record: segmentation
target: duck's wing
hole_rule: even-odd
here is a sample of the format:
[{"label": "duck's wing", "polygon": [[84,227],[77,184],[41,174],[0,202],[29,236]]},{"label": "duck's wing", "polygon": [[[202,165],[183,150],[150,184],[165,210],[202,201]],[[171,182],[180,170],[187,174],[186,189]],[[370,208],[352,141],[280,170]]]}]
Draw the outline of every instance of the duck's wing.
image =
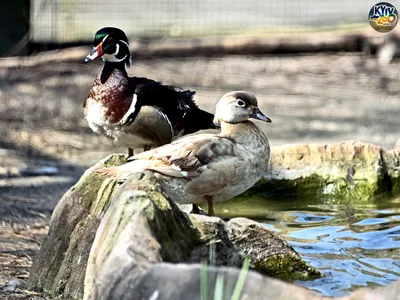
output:
[{"label": "duck's wing", "polygon": [[233,140],[216,135],[210,134],[205,134],[183,138],[171,144],[140,154],[132,158],[137,160],[132,162],[148,162],[146,169],[151,170],[166,176],[177,178],[182,178],[190,180],[185,187],[185,192],[198,196],[211,195],[217,194],[229,185],[240,185],[243,180],[242,168],[243,160],[239,153],[239,149],[237,145]]},{"label": "duck's wing", "polygon": [[184,90],[178,87],[170,85],[165,85],[160,82],[155,81],[147,78],[141,77],[131,77],[129,80],[129,85],[131,89],[132,93],[137,94],[140,102],[143,105],[157,106],[163,109],[173,108],[182,112],[185,112],[191,109],[197,108],[193,98],[196,92],[188,90]]},{"label": "duck's wing", "polygon": [[132,98],[131,106],[124,117],[121,125],[129,125],[134,121],[142,106],[150,106],[156,108],[168,121],[171,125],[173,131],[175,126],[181,122],[188,111],[197,107],[193,100],[193,96],[195,92],[187,90],[182,90],[179,88],[172,86],[168,86],[144,77],[129,77],[129,87]]},{"label": "duck's wing", "polygon": [[192,136],[178,140],[170,144],[137,155],[131,158],[132,161],[119,167],[102,169],[99,173],[105,174],[109,177],[118,178],[126,178],[128,173],[132,173],[139,168],[145,170],[151,170],[166,176],[178,178],[194,179],[200,176],[204,170],[212,166],[216,162],[235,157],[236,153],[236,148],[235,144],[232,140],[211,134],[204,134],[202,135]]},{"label": "duck's wing", "polygon": [[129,85],[132,90],[132,92],[136,97],[138,106],[150,106],[157,107],[158,110],[167,117],[173,129],[174,136],[179,136],[193,133],[202,129],[212,129],[217,128],[213,122],[214,115],[198,108],[194,100],[195,91],[188,90],[184,90],[178,87],[170,85],[166,85],[144,77],[131,77],[129,80]]}]

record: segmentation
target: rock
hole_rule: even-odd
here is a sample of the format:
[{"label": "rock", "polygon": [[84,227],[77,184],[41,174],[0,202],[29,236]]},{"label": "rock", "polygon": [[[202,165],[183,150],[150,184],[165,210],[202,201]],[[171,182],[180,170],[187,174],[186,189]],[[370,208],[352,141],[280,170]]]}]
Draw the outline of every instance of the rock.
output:
[{"label": "rock", "polygon": [[234,218],[226,223],[219,218],[215,217],[209,217],[198,215],[190,215],[196,227],[200,232],[200,238],[207,245],[212,244],[217,255],[212,262],[207,259],[210,252],[210,247],[201,247],[195,250],[188,261],[197,262],[205,261],[209,264],[219,266],[232,266],[241,267],[243,261],[246,257],[250,259],[250,266],[263,274],[286,280],[296,280],[318,278],[322,276],[320,272],[306,264],[287,242],[278,234],[254,221],[244,218]]},{"label": "rock", "polygon": [[30,289],[38,291],[44,291],[52,296],[61,294],[70,299],[81,299],[83,294],[83,284],[87,261],[94,237],[102,215],[109,205],[109,196],[115,191],[116,183],[112,182],[103,183],[104,179],[93,173],[94,170],[103,166],[119,165],[125,162],[125,157],[121,155],[113,155],[105,159],[85,172],[77,184],[70,189],[62,198],[54,210],[50,224],[48,235],[42,245],[33,263],[28,284]]},{"label": "rock", "polygon": [[385,171],[386,179],[388,183],[388,190],[393,194],[399,194],[400,192],[400,148],[397,148],[392,150],[384,151],[382,155],[385,167]]},{"label": "rock", "polygon": [[371,289],[362,288],[348,296],[340,299],[343,300],[396,300],[400,299],[400,280],[383,287],[379,287]]},{"label": "rock", "polygon": [[[235,293],[235,289],[242,281],[239,279],[242,272],[243,280],[243,287],[238,289],[239,293],[241,299],[295,299],[293,300],[326,299],[312,292],[300,287],[274,279],[263,276],[256,272],[224,267],[203,267],[198,264],[182,264],[174,265],[165,263],[161,263],[153,266],[134,281],[132,285],[119,285],[107,299],[114,300],[136,300],[147,299],[168,300],[172,299],[176,300],[197,299],[239,299],[232,297]],[[219,290],[221,294],[221,298],[215,297]],[[202,295],[201,286],[206,287]]]},{"label": "rock", "polygon": [[131,285],[134,280],[143,272],[150,268],[153,264],[164,260],[172,262],[183,261],[189,257],[191,252],[200,242],[196,231],[186,214],[180,211],[176,205],[167,201],[164,197],[160,186],[150,171],[144,174],[138,173],[128,179],[118,191],[111,205],[100,224],[89,258],[85,282],[85,299],[109,299],[121,284]]},{"label": "rock", "polygon": [[124,297],[115,293],[120,290],[119,286],[130,286],[154,265],[161,262],[195,262],[210,261],[218,265],[242,266],[244,257],[249,256],[251,264],[255,269],[264,273],[292,279],[312,278],[321,274],[301,260],[297,253],[276,233],[249,220],[241,218],[226,223],[219,218],[194,215],[190,216],[180,210],[177,205],[169,200],[151,172],[139,173],[132,176],[120,186],[113,180],[103,178],[92,172],[103,165],[120,164],[125,160],[123,156],[111,156],[85,172],[79,182],[66,193],[54,211],[50,225],[49,233],[34,261],[28,286],[35,290],[44,291],[53,296],[61,295],[66,299],[99,299],[100,295],[105,299],[109,296]]},{"label": "rock", "polygon": [[230,266],[241,267],[244,258],[235,248],[232,242],[229,238],[226,229],[226,223],[221,219],[217,217],[211,217],[193,214],[189,216],[192,222],[198,231],[199,239],[202,241],[202,245],[194,249],[187,261],[193,263],[200,262],[216,266]]},{"label": "rock", "polygon": [[[329,297],[323,297],[314,292],[308,290],[304,288],[262,275],[251,270],[247,271],[234,268],[220,267],[208,267],[197,264],[179,264],[157,263],[139,276],[129,285],[123,282],[107,295],[107,299],[112,300],[137,300],[148,299],[167,300],[172,299],[176,300],[197,299],[255,299],[278,299],[311,300],[334,299]],[[387,286],[373,289],[362,289],[340,299],[343,300],[366,300],[370,299],[385,300],[395,300],[399,299],[400,291],[400,280]],[[232,297],[237,286],[241,284],[240,275],[241,273],[244,279],[242,289],[239,289],[240,293],[240,298],[236,298]],[[222,297],[220,298],[214,297],[217,291],[221,291]],[[207,286],[204,292],[205,297],[202,297],[201,286]],[[97,299],[106,299],[101,297]]]},{"label": "rock", "polygon": [[[180,209],[184,212],[188,214],[192,213],[192,208],[193,208],[192,204],[177,204]],[[199,210],[199,214],[203,215],[207,215],[207,213],[200,207],[198,207]]]},{"label": "rock", "polygon": [[377,145],[353,141],[346,141],[340,143],[321,145],[314,144],[306,145],[293,144],[272,148],[269,170],[262,179],[254,187],[243,195],[250,195],[259,194],[275,196],[299,196],[316,197],[324,199],[329,198],[333,199],[337,202],[342,201],[366,201],[384,193],[400,193],[399,174],[399,150],[385,150]]},{"label": "rock", "polygon": [[11,292],[11,293],[15,292],[16,289],[19,288],[23,287],[23,284],[21,280],[17,278],[9,280],[5,286],[1,288],[3,291],[7,292]]},{"label": "rock", "polygon": [[313,278],[318,278],[323,275],[318,271],[306,264],[287,242],[280,235],[258,223],[245,218],[233,218],[226,225],[229,240],[232,241],[235,248],[241,256],[250,258],[250,265],[262,273],[274,277],[286,280],[296,280],[300,279],[305,280]]}]

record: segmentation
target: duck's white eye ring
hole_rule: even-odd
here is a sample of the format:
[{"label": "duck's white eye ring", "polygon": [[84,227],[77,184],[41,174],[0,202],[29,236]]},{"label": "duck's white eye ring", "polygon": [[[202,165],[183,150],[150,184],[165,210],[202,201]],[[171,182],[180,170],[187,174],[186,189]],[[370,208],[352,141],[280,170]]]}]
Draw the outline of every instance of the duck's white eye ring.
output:
[{"label": "duck's white eye ring", "polygon": [[236,100],[238,101],[236,102],[239,107],[245,107],[246,105],[246,104],[243,100],[239,99],[240,100]]}]

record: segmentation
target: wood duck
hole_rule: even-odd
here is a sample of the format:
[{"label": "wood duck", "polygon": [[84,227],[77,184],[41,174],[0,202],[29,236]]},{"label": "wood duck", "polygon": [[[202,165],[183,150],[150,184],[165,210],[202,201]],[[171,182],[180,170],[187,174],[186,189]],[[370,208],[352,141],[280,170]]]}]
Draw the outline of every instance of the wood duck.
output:
[{"label": "wood duck", "polygon": [[[221,126],[221,132],[217,134],[201,134],[184,137],[164,146],[130,157],[132,161],[118,167],[104,168],[96,171],[112,178],[118,178],[121,182],[134,172],[139,172],[145,170],[150,170],[154,172],[165,192],[176,202],[182,204],[192,203],[197,204],[208,203],[208,215],[214,215],[213,203],[228,200],[244,192],[256,183],[266,171],[270,154],[270,147],[266,135],[248,118],[252,118],[268,122],[272,121],[259,110],[257,99],[253,94],[239,91],[225,94],[217,104],[214,123]],[[196,210],[195,204],[192,209]]]},{"label": "wood duck", "polygon": [[139,77],[128,77],[125,66],[130,66],[131,56],[127,37],[123,31],[117,28],[105,27],[95,33],[93,49],[85,59],[85,64],[102,56],[104,63],[103,67],[95,78],[92,89],[84,103],[84,115],[89,125],[94,132],[105,135],[119,145],[129,147],[129,156],[133,155],[133,148],[143,148],[147,150],[170,142],[183,135],[193,133],[202,129],[218,128],[213,124],[213,114],[209,113],[198,108],[193,99],[195,92],[178,88],[173,86],[165,85],[150,79]]}]

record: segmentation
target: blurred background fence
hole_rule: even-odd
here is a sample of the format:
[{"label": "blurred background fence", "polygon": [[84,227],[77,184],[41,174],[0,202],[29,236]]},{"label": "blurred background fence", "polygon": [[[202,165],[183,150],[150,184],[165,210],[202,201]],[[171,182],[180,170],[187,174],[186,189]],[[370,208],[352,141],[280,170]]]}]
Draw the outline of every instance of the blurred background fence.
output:
[{"label": "blurred background fence", "polygon": [[367,16],[369,10],[377,0],[338,0],[334,1],[314,0],[288,0],[280,1],[268,0],[262,1],[254,0],[108,0],[15,0],[11,1],[3,1],[0,13],[1,35],[0,53],[4,56],[28,53],[28,44],[61,44],[90,42],[96,29],[106,26],[116,26],[122,28],[130,37],[147,38],[174,37],[190,37],[228,35],[241,35],[258,36],[287,34],[300,35],[311,31],[345,27],[350,29],[368,25]]}]

